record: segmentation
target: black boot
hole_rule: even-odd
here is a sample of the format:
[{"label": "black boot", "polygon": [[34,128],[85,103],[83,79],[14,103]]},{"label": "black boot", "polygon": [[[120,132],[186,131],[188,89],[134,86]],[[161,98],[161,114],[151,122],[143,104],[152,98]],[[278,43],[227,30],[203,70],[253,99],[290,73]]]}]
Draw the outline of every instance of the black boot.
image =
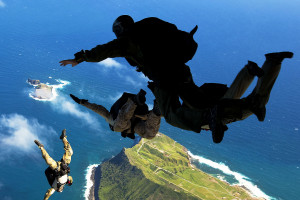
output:
[{"label": "black boot", "polygon": [[212,138],[214,143],[219,143],[223,140],[224,134],[225,131],[228,130],[228,127],[222,123],[221,116],[221,109],[218,105],[211,109],[211,111],[209,119],[209,126],[212,133]]},{"label": "black boot", "polygon": [[260,68],[255,62],[249,61],[248,60],[248,64],[246,66],[248,70],[249,73],[254,76],[261,77],[265,74],[264,73],[263,69]]},{"label": "black boot", "polygon": [[260,105],[261,99],[260,95],[259,94],[255,94],[252,92],[249,96],[245,98],[246,101],[250,109],[250,111],[254,113],[259,121],[264,121],[266,114],[266,109],[265,105]]},{"label": "black boot", "polygon": [[63,129],[62,133],[60,137],[60,139],[64,139],[62,138],[66,137],[66,129]]},{"label": "black boot", "polygon": [[250,110],[256,115],[256,116],[259,121],[264,121],[266,114],[266,107],[264,106],[259,108],[254,108]]},{"label": "black boot", "polygon": [[35,144],[39,147],[43,147],[45,146],[38,141],[39,140],[34,140]]},{"label": "black boot", "polygon": [[273,61],[277,63],[277,62],[280,63],[286,58],[291,58],[293,57],[293,53],[292,52],[288,52],[288,51],[286,52],[278,52],[265,54],[266,60],[271,61]]},{"label": "black boot", "polygon": [[127,134],[126,138],[127,137],[133,140],[135,139],[135,134],[134,133],[131,133]]},{"label": "black boot", "polygon": [[135,139],[135,135],[136,134],[132,133],[121,132],[121,136],[124,138],[128,137],[129,138],[131,139]]},{"label": "black boot", "polygon": [[136,105],[141,105],[145,104],[146,99],[145,94],[146,96],[146,93],[142,88],[137,95],[132,99]]}]

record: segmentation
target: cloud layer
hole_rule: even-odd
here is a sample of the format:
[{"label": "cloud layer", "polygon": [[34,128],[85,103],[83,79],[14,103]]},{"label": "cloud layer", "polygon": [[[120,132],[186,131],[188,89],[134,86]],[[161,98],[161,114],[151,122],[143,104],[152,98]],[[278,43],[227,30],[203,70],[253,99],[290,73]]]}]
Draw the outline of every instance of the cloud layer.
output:
[{"label": "cloud layer", "polygon": [[113,68],[120,69],[124,67],[123,65],[111,58],[108,58],[98,63],[100,65],[104,66],[106,68]]},{"label": "cloud layer", "polygon": [[0,7],[2,7],[2,8],[6,6],[6,4],[1,0],[0,1]]},{"label": "cloud layer", "polygon": [[[96,130],[100,130],[101,128],[100,124],[96,118],[92,116],[89,112],[85,111],[81,111],[81,110],[77,104],[71,100],[67,100],[64,96],[59,96],[53,101],[51,101],[51,105],[55,111],[59,112],[60,113],[67,114],[79,119],[85,123],[89,125],[89,127],[94,129]],[[87,109],[82,106],[80,106],[84,109]]]},{"label": "cloud layer", "polygon": [[39,123],[36,119],[28,119],[22,115],[16,114],[11,114],[9,115],[1,115],[0,122],[0,157],[1,155],[0,161],[6,157],[11,155],[22,154],[30,154],[34,151],[35,145],[33,141],[36,139],[40,140],[41,142],[45,144],[48,142],[43,139],[39,138],[47,138],[45,136],[56,134],[52,127],[48,127]]},{"label": "cloud layer", "polygon": [[118,75],[123,81],[135,87],[142,87],[149,79],[146,77],[141,73],[134,72],[136,71],[130,66],[128,67],[123,65],[115,60],[111,58],[108,58],[98,63],[100,65],[104,67],[103,70],[107,71],[108,70],[114,70],[114,74]]}]

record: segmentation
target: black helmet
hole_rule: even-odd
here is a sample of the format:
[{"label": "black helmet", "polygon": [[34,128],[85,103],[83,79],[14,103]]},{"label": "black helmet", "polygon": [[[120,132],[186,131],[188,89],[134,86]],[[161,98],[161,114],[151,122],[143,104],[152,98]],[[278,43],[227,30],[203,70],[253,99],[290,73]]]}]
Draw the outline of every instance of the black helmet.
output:
[{"label": "black helmet", "polygon": [[114,21],[112,29],[113,29],[113,31],[117,37],[119,37],[123,35],[124,35],[124,34],[129,28],[133,23],[134,25],[134,20],[128,15],[122,15],[120,16]]}]

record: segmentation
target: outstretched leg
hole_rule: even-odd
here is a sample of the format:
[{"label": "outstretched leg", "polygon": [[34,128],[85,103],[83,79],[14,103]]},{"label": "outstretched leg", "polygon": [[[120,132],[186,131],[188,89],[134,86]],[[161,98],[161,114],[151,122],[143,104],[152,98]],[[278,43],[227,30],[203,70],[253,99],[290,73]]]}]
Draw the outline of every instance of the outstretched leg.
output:
[{"label": "outstretched leg", "polygon": [[161,115],[165,118],[166,122],[175,127],[186,130],[193,131],[199,133],[201,130],[201,124],[207,124],[209,111],[211,109],[207,109],[195,110],[181,105],[179,98],[177,94],[169,90],[164,89],[156,86],[153,82],[149,82],[148,87],[154,95],[157,101]]},{"label": "outstretched leg", "polygon": [[251,111],[244,111],[242,119],[244,119],[251,115],[253,112],[257,116],[259,121],[264,121],[266,110],[265,105],[268,103],[270,96],[271,91],[278,76],[281,68],[281,64],[284,59],[287,58],[292,58],[294,53],[290,52],[280,52],[276,53],[270,53],[265,55],[266,59],[262,67],[265,73],[265,75],[258,79],[256,86],[252,92],[247,98],[252,106]]},{"label": "outstretched leg", "polygon": [[43,145],[37,140],[34,141],[40,149],[42,153],[42,156],[51,169],[54,170],[58,167],[57,162],[53,159],[52,159],[44,148],[44,145]]},{"label": "outstretched leg", "polygon": [[266,56],[266,60],[262,67],[262,68],[265,72],[265,76],[264,76],[258,80],[257,84],[254,90],[255,94],[259,95],[261,99],[260,103],[260,107],[266,105],[269,99],[271,91],[276,80],[279,74],[281,68],[281,64],[285,57],[286,58],[291,58],[293,57],[293,53],[289,52],[281,52],[279,53],[271,53],[264,55]]},{"label": "outstretched leg", "polygon": [[51,189],[48,189],[44,197],[44,200],[48,200],[51,195],[55,192],[55,189],[53,188],[49,188]]},{"label": "outstretched leg", "polygon": [[240,99],[247,89],[252,82],[255,76],[261,77],[264,73],[262,69],[258,67],[256,63],[249,61],[248,60],[248,64],[244,66],[238,74],[228,90],[219,102],[211,111],[211,120],[209,121],[209,128],[212,132],[212,138],[215,143],[219,143],[223,140],[224,132],[228,129],[225,122],[229,123],[229,121],[225,121],[222,119],[232,119],[231,122],[241,118],[243,109],[249,108],[249,106],[244,99]]},{"label": "outstretched leg", "polygon": [[65,128],[62,132],[62,133],[60,137],[60,139],[62,139],[64,146],[65,153],[64,153],[63,157],[63,161],[67,164],[69,165],[71,161],[71,156],[73,155],[73,151],[70,144],[67,139],[66,133],[66,129]]},{"label": "outstretched leg", "polygon": [[236,99],[240,99],[254,79],[255,76],[260,76],[260,77],[264,74],[262,69],[258,67],[256,63],[249,61],[248,60],[248,64],[244,66],[238,74],[229,88],[223,97],[223,98]]}]

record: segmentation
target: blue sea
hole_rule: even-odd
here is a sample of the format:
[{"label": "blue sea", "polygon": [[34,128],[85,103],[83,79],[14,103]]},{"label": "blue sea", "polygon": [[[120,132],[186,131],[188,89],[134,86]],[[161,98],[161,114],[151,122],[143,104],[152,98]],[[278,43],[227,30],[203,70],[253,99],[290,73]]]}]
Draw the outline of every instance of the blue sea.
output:
[{"label": "blue sea", "polygon": [[[47,166],[33,140],[39,139],[53,158],[60,161],[64,151],[62,142],[59,137],[62,130],[66,128],[69,141],[73,147],[74,153],[70,167],[74,182],[73,187],[66,187],[63,193],[56,193],[49,199],[86,200],[86,188],[90,187],[89,174],[91,167],[118,154],[122,148],[130,148],[133,144],[132,140],[122,138],[119,133],[111,132],[105,121],[96,114],[74,103],[69,97],[69,93],[109,108],[124,91],[134,93],[142,89],[147,91],[147,103],[153,104],[153,96],[146,86],[147,79],[128,65],[124,58],[109,59],[99,63],[83,63],[75,67],[60,67],[59,61],[73,58],[73,54],[83,49],[89,49],[114,39],[112,24],[116,17],[122,14],[129,14],[137,21],[147,17],[154,16],[175,24],[182,30],[189,31],[196,25],[200,26],[194,37],[199,46],[196,55],[188,64],[198,85],[208,82],[224,83],[230,85],[238,71],[250,60],[262,65],[264,61],[264,54],[271,52],[290,51],[295,53],[294,58],[285,60],[282,65],[282,69],[272,91],[270,100],[267,106],[267,114],[264,122],[259,122],[254,115],[243,121],[230,124],[222,144],[213,144],[209,130],[198,134],[172,127],[163,120],[160,131],[187,147],[195,165],[204,171],[231,184],[245,185],[254,195],[268,199],[293,200],[300,199],[300,78],[300,0],[250,0],[246,1],[230,0],[185,0],[154,0],[144,1],[122,0],[98,1],[68,0],[62,1],[0,0],[0,170],[0,200],[29,200],[42,199],[49,186],[43,172]],[[32,98],[33,86],[26,82],[28,78],[36,79],[55,87],[55,97],[50,101],[42,101]],[[245,94],[249,94],[255,85],[256,79]]]}]

